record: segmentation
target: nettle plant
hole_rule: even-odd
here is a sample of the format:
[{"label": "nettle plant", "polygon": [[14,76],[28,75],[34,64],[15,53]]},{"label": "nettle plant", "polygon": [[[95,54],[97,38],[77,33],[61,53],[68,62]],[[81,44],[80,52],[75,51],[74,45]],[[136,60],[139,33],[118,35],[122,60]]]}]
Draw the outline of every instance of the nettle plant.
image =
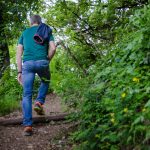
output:
[{"label": "nettle plant", "polygon": [[99,61],[95,70],[94,84],[92,84],[90,88],[84,95],[85,102],[84,103],[80,115],[81,125],[79,131],[75,132],[73,136],[75,140],[81,143],[78,148],[83,149],[93,150],[100,149],[144,149],[148,148],[150,139],[150,81],[149,83],[150,77],[150,27],[149,28],[150,20],[150,6],[146,6],[143,8],[135,11],[135,14],[130,18],[130,22],[126,30],[130,29],[130,33],[124,32],[126,33],[122,39],[122,40],[116,42],[111,48],[111,52],[107,56],[104,61]]}]

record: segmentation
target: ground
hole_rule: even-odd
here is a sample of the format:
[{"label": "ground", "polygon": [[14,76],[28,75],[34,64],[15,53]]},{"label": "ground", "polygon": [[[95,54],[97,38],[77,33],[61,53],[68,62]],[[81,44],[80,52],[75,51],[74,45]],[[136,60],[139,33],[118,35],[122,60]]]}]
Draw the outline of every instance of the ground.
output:
[{"label": "ground", "polygon": [[[33,127],[33,135],[29,137],[25,137],[23,134],[23,127],[19,125],[13,126],[0,126],[0,150],[70,150],[72,149],[72,145],[68,141],[67,139],[69,131],[73,128],[73,123],[70,123],[66,121],[53,122],[52,120],[52,122],[45,124],[35,124]],[[44,108],[46,113],[45,115],[58,114],[63,114],[64,112],[62,108],[62,106],[60,102],[60,98],[54,94],[49,94],[48,96],[47,94],[45,106]],[[18,118],[22,116],[22,115],[21,111],[17,111],[3,117],[0,117],[0,121],[1,120],[12,118]],[[35,118],[36,114],[33,110],[33,118],[34,116]]]}]

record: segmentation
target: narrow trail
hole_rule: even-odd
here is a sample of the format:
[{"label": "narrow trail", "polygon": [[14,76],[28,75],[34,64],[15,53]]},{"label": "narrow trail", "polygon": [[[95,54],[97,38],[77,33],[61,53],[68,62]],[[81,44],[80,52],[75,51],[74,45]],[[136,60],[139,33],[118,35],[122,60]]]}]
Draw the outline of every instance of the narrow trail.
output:
[{"label": "narrow trail", "polygon": [[[72,123],[68,123],[64,121],[55,122],[51,121],[50,123],[44,124],[39,124],[33,125],[33,135],[29,137],[27,137],[23,136],[23,127],[19,125],[13,126],[3,127],[5,126],[0,126],[0,150],[70,150],[72,149],[70,144],[68,143],[67,145],[67,142],[66,137],[69,131],[73,124]],[[63,114],[64,112],[62,108],[62,106],[60,102],[60,98],[54,94],[48,94],[46,98],[46,102],[44,107],[46,115]],[[19,118],[23,115],[20,111],[16,111],[4,117],[0,117],[0,120],[12,118]],[[35,112],[33,110],[33,117],[37,116]],[[58,136],[62,140],[57,140]]]}]

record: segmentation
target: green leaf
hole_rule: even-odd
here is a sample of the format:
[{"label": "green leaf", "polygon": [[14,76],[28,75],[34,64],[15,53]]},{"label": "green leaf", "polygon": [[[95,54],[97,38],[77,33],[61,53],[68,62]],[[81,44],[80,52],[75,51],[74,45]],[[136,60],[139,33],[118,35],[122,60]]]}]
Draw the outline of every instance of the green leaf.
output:
[{"label": "green leaf", "polygon": [[145,105],[145,107],[150,107],[150,99]]},{"label": "green leaf", "polygon": [[136,118],[132,124],[133,125],[135,125],[144,121],[144,117],[142,116],[138,116],[140,117]]}]

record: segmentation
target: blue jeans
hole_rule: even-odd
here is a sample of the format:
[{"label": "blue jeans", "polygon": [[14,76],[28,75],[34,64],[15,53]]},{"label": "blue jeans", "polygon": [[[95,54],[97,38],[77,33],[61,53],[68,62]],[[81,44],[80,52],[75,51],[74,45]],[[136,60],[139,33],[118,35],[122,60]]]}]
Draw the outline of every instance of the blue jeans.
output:
[{"label": "blue jeans", "polygon": [[40,60],[36,61],[30,60],[32,61],[26,61],[23,63],[22,72],[23,90],[22,111],[23,109],[23,125],[26,126],[32,126],[32,101],[33,85],[35,77],[36,72],[37,73],[41,80],[41,83],[39,88],[38,95],[35,101],[37,101],[41,103],[42,104],[44,104],[46,95],[49,87],[50,76],[49,65],[49,61],[47,60]]}]

